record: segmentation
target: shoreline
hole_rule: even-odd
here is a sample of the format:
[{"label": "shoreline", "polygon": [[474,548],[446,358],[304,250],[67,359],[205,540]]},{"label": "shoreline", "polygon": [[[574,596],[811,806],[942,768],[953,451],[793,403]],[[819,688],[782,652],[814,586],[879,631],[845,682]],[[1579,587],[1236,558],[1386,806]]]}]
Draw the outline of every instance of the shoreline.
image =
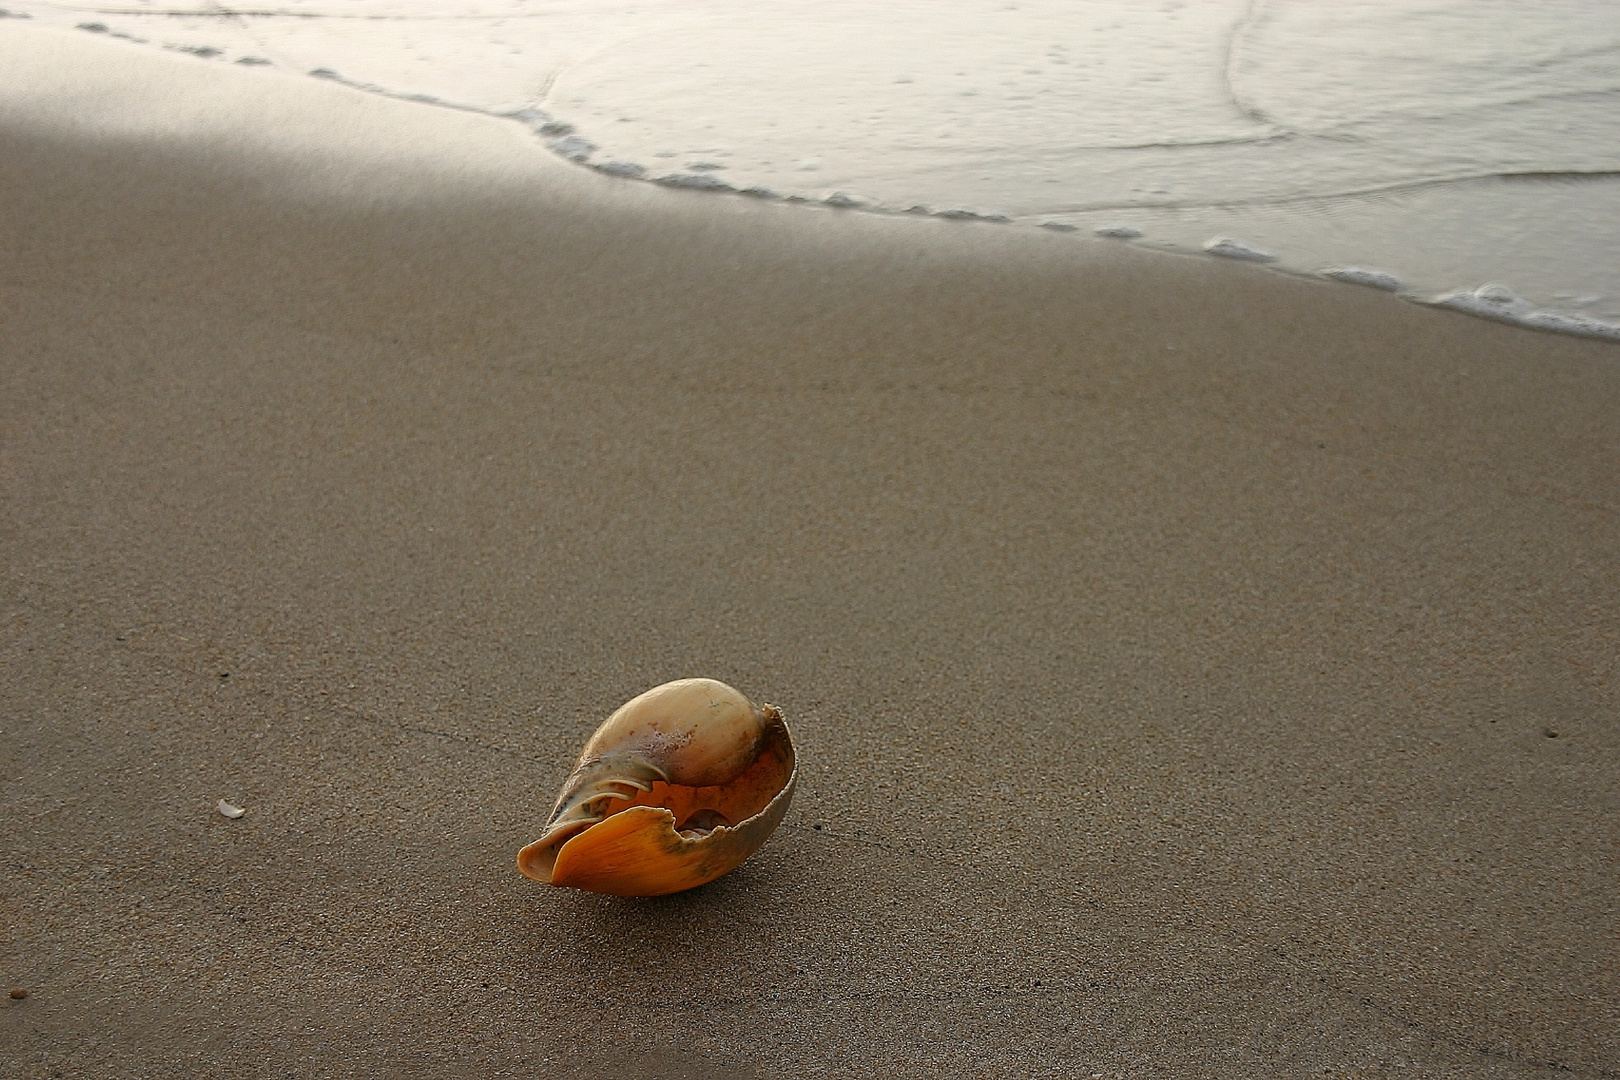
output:
[{"label": "shoreline", "polygon": [[[145,128],[74,132],[5,114],[0,171],[14,202],[0,233],[1,481],[0,777],[13,830],[0,871],[0,980],[29,994],[0,1001],[0,1057],[17,1075],[641,1075],[820,1076],[1244,1077],[1265,1074],[1600,1076],[1619,1068],[1620,621],[1614,615],[1620,377],[1610,345],[1431,311],[1379,293],[1040,233],[721,200],[528,163],[534,148],[509,127],[300,84],[276,124],[237,133],[255,95],[215,96],[216,130],[180,136],[157,107],[168,85],[130,81],[107,99]],[[784,825],[744,867],[695,892],[638,903],[537,886],[513,870],[590,729],[634,693],[678,675],[711,675],[783,708],[799,743],[800,787]],[[356,143],[378,110],[402,110],[388,142]]]},{"label": "shoreline", "polygon": [[[1285,263],[1286,256],[1228,235],[1211,236],[1199,244],[1151,236],[1124,218],[1160,218],[1181,208],[1174,205],[1146,205],[1118,215],[1122,221],[1081,230],[1057,217],[1040,221],[1040,215],[1015,219],[1001,212],[958,207],[886,206],[839,190],[818,199],[756,187],[740,188],[711,173],[683,171],[654,175],[641,164],[593,160],[598,148],[589,135],[535,104],[513,109],[492,109],[354,79],[321,67],[301,75],[387,100],[516,123],[560,161],[618,180],[699,192],[894,217],[924,217],[949,221],[1010,225],[1025,229],[1043,228],[1064,233],[1085,232],[1088,240],[1104,237],[1146,250],[1173,255],[1226,257],[1259,264],[1288,276],[1369,287],[1392,293],[1407,301],[1546,332],[1620,342],[1620,324],[1579,312],[1536,304],[1516,294],[1509,286],[1493,282],[1429,292],[1410,286],[1397,268],[1344,264],[1311,268]],[[1387,190],[1504,179],[1496,174],[1479,174],[1450,179],[1403,182]],[[150,42],[101,28],[96,36],[154,49]],[[300,73],[268,65],[263,74],[297,80]],[[83,24],[75,31],[52,28],[43,33],[69,35],[86,31]],[[30,81],[49,81],[45,71],[35,71]],[[1326,196],[1311,195],[1301,201],[1322,201]],[[1351,194],[1381,194],[1381,188]]]}]

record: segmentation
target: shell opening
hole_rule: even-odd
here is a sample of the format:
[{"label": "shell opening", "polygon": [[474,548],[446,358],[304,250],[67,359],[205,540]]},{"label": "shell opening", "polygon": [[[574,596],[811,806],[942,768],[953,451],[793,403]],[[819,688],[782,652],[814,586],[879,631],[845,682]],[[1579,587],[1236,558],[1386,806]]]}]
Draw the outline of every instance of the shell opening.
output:
[{"label": "shell opening", "polygon": [[[766,752],[738,777],[723,785],[696,787],[657,780],[630,795],[602,790],[572,804],[577,808],[589,804],[591,821],[563,816],[541,842],[553,842],[559,851],[564,843],[602,821],[639,806],[666,809],[673,815],[675,832],[688,839],[703,837],[720,827],[728,827],[751,818],[767,806],[785,781],[792,765],[776,753]],[[571,826],[566,836],[560,832],[563,825]]]},{"label": "shell opening", "polygon": [[707,835],[718,828],[729,827],[734,823],[717,811],[704,809],[694,812],[676,827],[677,833],[687,839],[695,839]]},{"label": "shell opening", "polygon": [[[568,885],[625,895],[652,895],[692,887],[730,870],[763,842],[785,811],[795,776],[795,754],[780,712],[768,705],[758,709],[763,728],[754,759],[743,771],[720,783],[700,787],[670,782],[668,774],[641,757],[594,757],[582,763],[563,795],[545,835],[519,852],[519,868],[526,876],[555,885]],[[638,862],[651,857],[663,870],[645,863],[636,870],[624,861],[633,848]]]}]

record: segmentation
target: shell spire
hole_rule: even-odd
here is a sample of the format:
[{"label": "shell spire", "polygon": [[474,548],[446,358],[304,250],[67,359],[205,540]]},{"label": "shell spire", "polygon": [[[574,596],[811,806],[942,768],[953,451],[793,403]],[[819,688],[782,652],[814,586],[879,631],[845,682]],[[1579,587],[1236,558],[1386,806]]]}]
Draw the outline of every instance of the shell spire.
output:
[{"label": "shell spire", "polygon": [[735,689],[712,679],[683,679],[653,688],[621,706],[592,735],[558,798],[543,836],[520,851],[517,866],[524,875],[546,883],[623,896],[659,896],[703,885],[738,866],[765,842],[787,811],[796,782],[796,762],[790,734],[780,711],[770,704],[756,706]]}]

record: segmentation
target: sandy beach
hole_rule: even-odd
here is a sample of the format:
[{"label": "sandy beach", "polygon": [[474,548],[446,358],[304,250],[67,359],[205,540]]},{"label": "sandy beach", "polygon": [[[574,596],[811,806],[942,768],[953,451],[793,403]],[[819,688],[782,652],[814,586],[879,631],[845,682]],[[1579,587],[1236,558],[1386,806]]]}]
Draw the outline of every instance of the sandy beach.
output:
[{"label": "sandy beach", "polygon": [[[107,68],[80,83],[129,107],[101,120],[35,81],[0,100],[0,788],[7,825],[0,874],[0,991],[0,1075],[24,1077],[1536,1077],[1620,1072],[1620,346],[1525,330],[1251,267],[997,225],[883,217],[660,189],[571,169],[499,121],[377,100],[308,79],[275,108],[330,113],[332,134],[226,136],[260,100],[243,74],[107,46]],[[787,820],[757,857],[710,886],[659,900],[625,900],[545,887],[516,873],[585,737],[620,702],[666,679],[710,675],[783,709],[798,743],[801,783]],[[141,88],[149,71],[217,94],[220,131],[176,135]],[[356,145],[343,126],[397,110],[396,145]]]}]

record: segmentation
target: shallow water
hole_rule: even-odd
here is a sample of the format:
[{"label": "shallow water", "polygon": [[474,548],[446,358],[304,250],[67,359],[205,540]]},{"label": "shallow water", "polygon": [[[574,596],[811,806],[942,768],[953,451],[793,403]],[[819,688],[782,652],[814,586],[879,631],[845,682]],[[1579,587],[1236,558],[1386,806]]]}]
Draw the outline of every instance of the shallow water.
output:
[{"label": "shallow water", "polygon": [[41,25],[76,26],[206,58],[337,78],[375,91],[516,116],[561,154],[628,178],[883,211],[945,214],[1080,231],[1116,226],[1134,242],[1197,251],[1226,236],[1215,252],[1265,260],[1302,273],[1338,266],[1378,269],[1384,277],[1360,277],[1427,299],[1464,289],[1454,305],[1552,328],[1620,336],[1620,247],[1620,4],[1570,0],[1439,0],[1391,2],[1058,2],[978,3],[540,0],[295,0],[252,11],[139,3],[104,7],[7,0],[8,9]]}]

